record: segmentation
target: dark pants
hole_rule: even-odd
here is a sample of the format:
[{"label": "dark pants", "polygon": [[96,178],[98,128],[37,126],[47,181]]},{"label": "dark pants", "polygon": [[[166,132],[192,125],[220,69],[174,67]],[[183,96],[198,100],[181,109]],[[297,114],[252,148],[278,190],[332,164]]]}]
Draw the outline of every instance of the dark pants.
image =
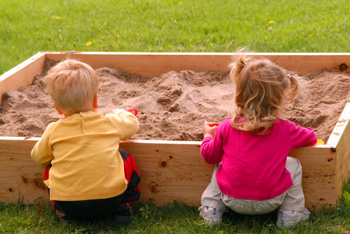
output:
[{"label": "dark pants", "polygon": [[[117,210],[121,203],[127,203],[131,205],[140,198],[140,186],[139,188],[140,178],[139,173],[133,156],[129,153],[123,150],[119,149],[119,153],[120,153],[123,159],[124,163],[124,167],[125,177],[128,181],[128,185],[126,190],[122,194],[118,196],[106,199],[89,200],[77,201],[52,201],[52,207],[60,212],[57,213],[61,213],[62,218],[66,220],[75,220],[96,219],[102,217],[113,214]],[[49,178],[49,172],[51,165],[47,166],[44,174],[45,180]]]}]

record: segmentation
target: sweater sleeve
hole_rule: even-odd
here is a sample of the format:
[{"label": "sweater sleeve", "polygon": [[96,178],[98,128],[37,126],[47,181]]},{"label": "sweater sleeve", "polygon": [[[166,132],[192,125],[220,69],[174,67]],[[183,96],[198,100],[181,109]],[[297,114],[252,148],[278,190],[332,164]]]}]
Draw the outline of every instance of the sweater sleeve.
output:
[{"label": "sweater sleeve", "polygon": [[289,122],[293,124],[292,125],[290,133],[291,140],[294,144],[294,147],[297,148],[307,146],[311,146],[316,144],[317,142],[317,136],[313,129],[308,127],[307,128],[299,126],[292,122]]},{"label": "sweater sleeve", "polygon": [[222,137],[220,137],[219,131],[219,127],[214,135],[214,139],[210,137],[205,137],[203,140],[200,148],[202,157],[206,163],[211,164],[216,164],[220,163],[222,159],[223,153]]},{"label": "sweater sleeve", "polygon": [[55,123],[50,123],[43,134],[41,139],[35,144],[31,152],[31,156],[33,160],[39,164],[44,165],[44,166],[49,164],[53,158],[53,152],[52,147],[50,143],[50,140],[51,134],[55,128],[57,122],[53,122]]},{"label": "sweater sleeve", "polygon": [[110,114],[105,115],[110,118],[113,123],[118,129],[120,133],[121,137],[121,140],[125,140],[136,134],[139,128],[139,124],[138,120],[136,116],[129,112],[124,110],[121,110],[116,113]]}]

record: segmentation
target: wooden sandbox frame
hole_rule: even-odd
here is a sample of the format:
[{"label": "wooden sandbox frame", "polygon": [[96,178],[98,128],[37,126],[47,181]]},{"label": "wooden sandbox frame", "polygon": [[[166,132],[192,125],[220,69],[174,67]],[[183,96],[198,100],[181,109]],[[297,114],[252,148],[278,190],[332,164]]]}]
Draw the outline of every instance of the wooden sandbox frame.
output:
[{"label": "wooden sandbox frame", "polygon": [[[201,142],[174,141],[134,140],[121,142],[121,148],[133,154],[139,169],[141,176],[142,201],[152,201],[160,205],[177,200],[197,207],[200,203],[200,197],[210,180],[214,166],[206,164],[202,159],[199,150]],[[223,72],[228,71],[232,54],[226,53],[105,53],[83,52],[39,52],[14,68],[0,76],[0,104],[2,94],[8,90],[16,90],[22,86],[31,84],[35,74],[41,74],[46,59],[59,61],[68,57],[88,63],[94,68],[105,67],[116,67],[128,72],[137,73],[146,76],[156,76],[169,71],[179,71],[183,70],[204,71],[214,70]],[[290,155],[299,159],[303,167],[303,185],[307,208],[335,207],[337,200],[342,196],[342,186],[349,176],[350,164],[350,105],[348,101],[326,145],[299,148],[291,151]],[[19,199],[25,203],[33,203],[39,201],[48,201],[49,197],[43,182],[43,168],[35,163],[29,156],[33,145],[41,138],[10,137],[0,136],[0,201],[17,202]],[[260,56],[268,58],[288,70],[297,72],[300,76],[315,72],[318,68],[325,68],[345,70],[350,62],[350,54],[308,53],[253,53],[254,56]]]}]

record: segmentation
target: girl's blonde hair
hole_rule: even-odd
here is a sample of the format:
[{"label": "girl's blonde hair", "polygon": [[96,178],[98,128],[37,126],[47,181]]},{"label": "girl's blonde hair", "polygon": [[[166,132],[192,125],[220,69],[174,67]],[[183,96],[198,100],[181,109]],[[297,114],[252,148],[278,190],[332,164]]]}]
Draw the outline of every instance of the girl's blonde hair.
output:
[{"label": "girl's blonde hair", "polygon": [[235,98],[236,108],[234,116],[231,120],[231,126],[239,130],[248,131],[258,135],[268,134],[272,125],[274,124],[277,118],[283,118],[283,105],[285,101],[289,101],[294,99],[298,93],[299,89],[299,85],[295,75],[290,75],[282,68],[268,59],[260,58],[254,58],[246,54],[239,50],[233,57],[233,61],[230,65],[231,69],[230,74],[236,88]]},{"label": "girl's blonde hair", "polygon": [[76,60],[68,59],[59,63],[55,66],[50,69],[47,75],[44,79],[48,92],[55,103],[56,103],[57,107],[63,111],[68,111],[71,113],[77,113],[81,111],[87,105],[93,102],[94,97],[97,93],[99,88],[98,83],[98,76],[95,70],[91,67],[85,63]]}]

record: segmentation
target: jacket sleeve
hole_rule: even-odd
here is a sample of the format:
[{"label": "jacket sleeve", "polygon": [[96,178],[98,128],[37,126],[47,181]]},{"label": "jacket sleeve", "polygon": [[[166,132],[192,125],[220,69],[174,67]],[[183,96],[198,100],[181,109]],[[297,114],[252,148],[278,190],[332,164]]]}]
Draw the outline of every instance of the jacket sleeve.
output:
[{"label": "jacket sleeve", "polygon": [[290,132],[291,142],[293,142],[293,147],[297,148],[307,146],[311,146],[316,144],[317,142],[317,136],[313,129],[308,127],[307,128],[299,126],[298,127],[295,123],[291,122],[292,124],[291,130]]},{"label": "jacket sleeve", "polygon": [[50,123],[52,124],[49,124],[41,138],[34,146],[31,152],[31,156],[33,160],[39,164],[44,165],[44,166],[49,164],[53,159],[53,152],[52,147],[50,143],[50,140],[51,134],[54,129],[56,125],[55,123]]},{"label": "jacket sleeve", "polygon": [[220,133],[219,127],[215,132],[214,138],[208,137],[204,138],[201,145],[200,149],[202,157],[206,163],[211,164],[217,164],[221,162],[223,154],[222,136],[221,138]]},{"label": "jacket sleeve", "polygon": [[121,140],[125,140],[136,134],[139,128],[139,123],[137,117],[131,113],[127,111],[123,110],[118,110],[120,111],[113,113],[105,115],[112,120],[113,123],[118,129],[120,133]]}]

